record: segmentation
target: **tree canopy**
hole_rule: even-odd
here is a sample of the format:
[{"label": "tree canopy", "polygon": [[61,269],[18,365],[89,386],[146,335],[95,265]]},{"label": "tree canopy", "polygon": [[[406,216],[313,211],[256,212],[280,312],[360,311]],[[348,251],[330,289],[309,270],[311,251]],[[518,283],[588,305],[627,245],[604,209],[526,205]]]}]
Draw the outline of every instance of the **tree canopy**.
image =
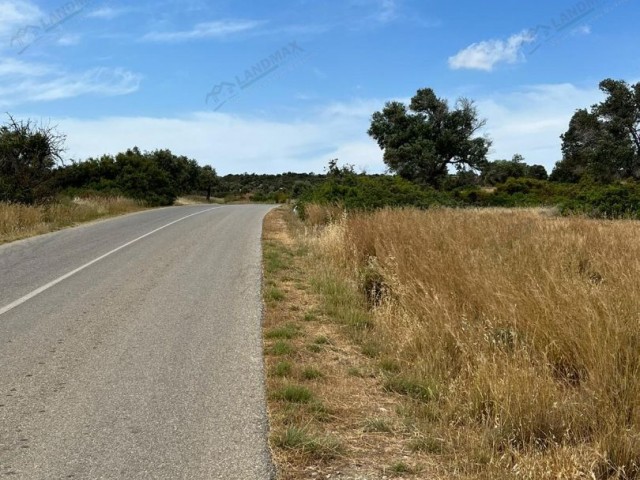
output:
[{"label": "tree canopy", "polygon": [[604,101],[591,107],[591,110],[583,109],[577,110],[571,119],[568,131],[561,136],[563,159],[557,163],[551,178],[558,181],[575,182],[586,176],[598,182],[605,183],[623,179],[640,179],[640,83],[629,85],[626,81],[607,79],[600,83],[600,89],[606,96]]},{"label": "tree canopy", "polygon": [[470,100],[462,98],[457,101],[454,108],[450,108],[446,100],[437,97],[432,89],[419,89],[408,107],[397,101],[387,103],[382,111],[373,113],[369,134],[384,151],[384,161],[391,171],[395,172],[406,179],[426,185],[437,186],[447,177],[450,166],[459,171],[468,169],[477,170],[486,162],[486,158],[491,142],[485,137],[478,136],[479,131],[486,123],[478,118],[477,109]]}]

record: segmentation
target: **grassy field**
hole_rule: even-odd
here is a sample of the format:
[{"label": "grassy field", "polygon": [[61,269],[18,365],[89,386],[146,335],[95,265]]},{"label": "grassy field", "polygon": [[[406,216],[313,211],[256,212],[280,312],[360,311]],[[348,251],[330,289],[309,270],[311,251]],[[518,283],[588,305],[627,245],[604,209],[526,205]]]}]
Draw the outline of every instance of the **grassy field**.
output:
[{"label": "grassy field", "polygon": [[[394,455],[380,456],[377,474],[421,478],[621,478],[640,478],[640,246],[640,223],[631,221],[596,221],[579,218],[559,218],[545,210],[384,210],[368,214],[349,214],[310,206],[308,223],[293,236],[308,250],[306,264],[295,281],[317,296],[318,323],[340,332],[345,343],[343,361],[348,372],[365,371],[372,381],[358,385],[370,394],[374,405],[387,401],[386,414],[363,419],[357,432],[377,431],[379,443],[396,447]],[[316,435],[340,431],[340,426],[351,425],[358,412],[342,412],[324,427],[320,422],[312,423]],[[342,440],[341,469],[358,455],[359,444]]]},{"label": "grassy field", "polygon": [[80,223],[94,220],[103,217],[117,215],[144,209],[140,203],[129,199],[118,197],[107,198],[91,197],[87,198],[66,199],[55,203],[38,206],[33,206],[16,204],[0,203],[0,244],[53,231]]}]

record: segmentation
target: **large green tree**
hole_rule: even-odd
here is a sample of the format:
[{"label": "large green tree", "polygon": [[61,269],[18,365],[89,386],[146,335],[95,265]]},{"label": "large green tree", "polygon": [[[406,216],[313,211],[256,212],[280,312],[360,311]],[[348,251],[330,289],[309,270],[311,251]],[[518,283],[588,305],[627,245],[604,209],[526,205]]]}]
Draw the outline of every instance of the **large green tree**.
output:
[{"label": "large green tree", "polygon": [[432,89],[419,89],[408,107],[398,101],[388,102],[382,111],[373,114],[368,134],[375,139],[384,153],[384,161],[390,170],[411,181],[433,186],[439,186],[452,167],[459,171],[469,170],[478,170],[485,162],[491,142],[485,137],[479,136],[479,131],[486,123],[479,118],[476,107],[469,99],[460,98],[452,109],[445,99],[438,98]]},{"label": "large green tree", "polygon": [[551,178],[558,181],[575,182],[586,175],[597,181],[604,183],[627,178],[640,179],[640,83],[632,85],[620,80],[606,79],[599,84],[600,89],[606,96],[604,101],[591,107],[591,110],[583,109],[577,110],[571,120],[567,132],[561,136],[562,144],[563,160],[557,163]]}]

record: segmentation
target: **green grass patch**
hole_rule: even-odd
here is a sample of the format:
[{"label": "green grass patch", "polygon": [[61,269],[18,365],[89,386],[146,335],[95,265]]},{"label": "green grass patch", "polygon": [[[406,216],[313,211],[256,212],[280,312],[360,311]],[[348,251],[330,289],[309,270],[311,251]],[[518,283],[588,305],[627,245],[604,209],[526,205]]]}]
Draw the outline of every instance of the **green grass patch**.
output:
[{"label": "green grass patch", "polygon": [[265,293],[265,297],[267,301],[270,301],[275,302],[284,300],[285,296],[285,293],[281,290],[275,286],[271,286],[266,289]]},{"label": "green grass patch", "polygon": [[287,324],[282,326],[274,328],[270,330],[265,333],[265,339],[286,339],[290,340],[298,336],[300,329],[295,325],[291,324]]},{"label": "green grass patch", "polygon": [[323,308],[328,317],[339,323],[349,326],[356,330],[370,329],[373,328],[373,321],[370,314],[367,311],[363,296],[356,292],[345,282],[327,275],[323,275],[312,279],[312,285],[317,293],[323,294]]},{"label": "green grass patch", "polygon": [[328,337],[327,337],[323,335],[316,337],[314,340],[314,344],[319,345],[329,345],[332,343],[331,342]]},{"label": "green grass patch", "polygon": [[290,427],[275,438],[275,445],[280,448],[299,451],[317,458],[328,459],[334,458],[342,454],[343,448],[338,440],[332,437],[326,436],[320,436],[310,433],[308,429],[296,427]]},{"label": "green grass patch", "polygon": [[311,402],[314,398],[313,393],[307,388],[300,385],[290,384],[280,388],[273,393],[273,398],[278,400],[300,404],[306,404]]},{"label": "green grass patch", "polygon": [[287,361],[280,361],[273,367],[272,372],[273,375],[279,377],[287,377],[291,375],[293,368],[291,362]]},{"label": "green grass patch", "polygon": [[271,354],[279,356],[289,355],[295,351],[291,344],[282,340],[280,340],[273,344],[270,350]]},{"label": "green grass patch", "polygon": [[307,367],[302,371],[301,375],[303,379],[308,380],[314,380],[324,378],[325,375],[318,369],[313,367]]},{"label": "green grass patch", "polygon": [[361,350],[364,355],[371,358],[375,358],[379,356],[381,351],[381,347],[377,342],[371,341],[367,341],[361,346]]},{"label": "green grass patch", "polygon": [[400,372],[401,371],[401,367],[399,363],[391,359],[384,359],[380,361],[380,367],[384,372],[391,373],[395,374]]},{"label": "green grass patch", "polygon": [[305,322],[309,322],[316,321],[318,318],[317,314],[314,312],[308,312],[304,315],[303,319]]},{"label": "green grass patch", "polygon": [[276,242],[266,242],[263,254],[264,267],[267,274],[272,275],[276,274],[282,271],[288,270],[291,266],[292,253]]}]

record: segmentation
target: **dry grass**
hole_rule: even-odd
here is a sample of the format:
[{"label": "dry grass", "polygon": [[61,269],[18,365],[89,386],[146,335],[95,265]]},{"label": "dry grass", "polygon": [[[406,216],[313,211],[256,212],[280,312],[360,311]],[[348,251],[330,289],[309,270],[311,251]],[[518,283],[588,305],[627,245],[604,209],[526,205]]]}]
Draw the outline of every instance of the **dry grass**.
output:
[{"label": "dry grass", "polygon": [[[318,289],[326,296],[332,317],[351,327],[351,337],[384,367],[387,391],[404,399],[404,419],[413,429],[413,449],[440,456],[433,478],[553,478],[640,479],[640,241],[640,223],[631,221],[596,221],[578,218],[557,218],[538,210],[459,210],[437,209],[426,212],[408,209],[345,216],[322,229],[309,229],[307,242],[316,256]],[[364,301],[372,317],[367,321],[358,305]]]},{"label": "dry grass", "polygon": [[[353,341],[350,329],[335,320],[323,295],[317,294],[315,285],[324,270],[306,246],[303,227],[287,208],[271,211],[265,219],[263,233],[265,319],[264,330],[268,400],[273,456],[281,480],[320,478],[345,479],[423,478],[429,465],[429,453],[410,449],[414,428],[404,423],[400,408],[402,400],[384,388],[385,378],[375,359],[366,356]],[[274,297],[274,289],[281,293]]]},{"label": "dry grass", "polygon": [[136,211],[143,208],[140,203],[129,199],[117,197],[111,198],[104,198],[93,197],[89,198],[78,198],[40,206],[32,206],[16,204],[0,203],[0,244],[57,230],[69,226],[107,216],[111,216]]}]

